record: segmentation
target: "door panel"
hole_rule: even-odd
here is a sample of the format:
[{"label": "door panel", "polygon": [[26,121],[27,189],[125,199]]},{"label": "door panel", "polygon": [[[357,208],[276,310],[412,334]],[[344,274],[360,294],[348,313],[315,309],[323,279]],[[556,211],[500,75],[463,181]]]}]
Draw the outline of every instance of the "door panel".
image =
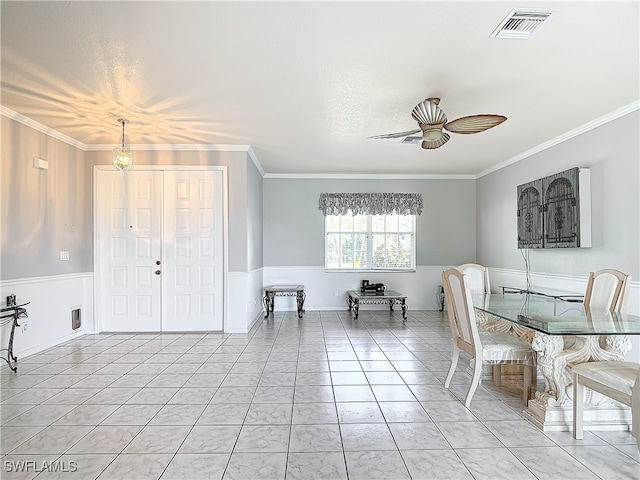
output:
[{"label": "door panel", "polygon": [[161,259],[161,218],[162,172],[127,171],[100,171],[98,178],[97,227],[98,266],[97,279],[102,331],[159,331],[161,327],[161,278],[154,273],[154,261]]},{"label": "door panel", "polygon": [[198,172],[180,171],[165,171],[164,190],[165,259],[163,271],[164,303],[163,331],[200,331],[223,330],[222,249],[222,173],[215,171]]},{"label": "door panel", "polygon": [[223,329],[223,196],[222,172],[215,171],[146,171],[137,170],[128,172],[99,171],[97,178],[97,238],[96,306],[103,331],[210,331]]}]

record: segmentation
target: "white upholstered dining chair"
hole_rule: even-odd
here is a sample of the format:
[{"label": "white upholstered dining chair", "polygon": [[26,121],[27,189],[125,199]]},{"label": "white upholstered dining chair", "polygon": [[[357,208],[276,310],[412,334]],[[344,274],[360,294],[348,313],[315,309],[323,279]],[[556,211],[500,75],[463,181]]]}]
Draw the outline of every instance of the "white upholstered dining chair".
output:
[{"label": "white upholstered dining chair", "polygon": [[[465,406],[469,407],[473,396],[480,382],[483,364],[498,365],[508,363],[524,364],[523,400],[526,405],[530,396],[532,378],[535,378],[535,355],[530,344],[506,332],[478,332],[471,296],[471,291],[465,284],[465,276],[458,268],[450,268],[442,273],[443,284],[453,342],[451,364],[445,380],[445,387],[448,388],[458,363],[460,352],[464,351],[473,358],[473,373],[471,383],[464,401]],[[500,373],[499,370],[493,369],[493,374]]]},{"label": "white upholstered dining chair", "polygon": [[632,417],[632,433],[635,437],[639,450],[640,448],[640,365],[633,362],[603,361],[580,363],[573,367],[573,427],[575,439],[583,439],[583,433],[584,387],[594,390],[623,404],[631,407]]},{"label": "white upholstered dining chair", "polygon": [[587,285],[584,301],[585,307],[596,308],[605,308],[611,311],[624,311],[626,307],[631,281],[631,276],[614,269],[603,269],[594,272],[590,272]]},{"label": "white upholstered dining chair", "polygon": [[[533,336],[533,332],[526,328],[517,325],[481,310],[476,309],[475,312],[477,324],[480,332],[508,332],[530,343]],[[464,276],[466,285],[474,296],[483,294],[487,295],[491,294],[491,290],[488,267],[474,263],[461,264],[456,268],[462,272]],[[495,364],[492,366],[493,372],[494,385],[500,386],[501,372],[501,364]],[[536,383],[535,377],[533,381],[534,387]]]},{"label": "white upholstered dining chair", "polygon": [[489,294],[491,293],[488,268],[485,266],[473,263],[469,263],[463,264],[456,268],[461,271],[465,277],[465,283],[473,295],[478,294]]},{"label": "white upholstered dining chair", "polygon": [[[632,411],[632,431],[640,450],[640,365],[632,362],[604,361],[596,361],[578,364],[572,368],[573,380],[573,420],[574,438],[583,439],[584,388],[586,387],[630,407]],[[631,276],[614,269],[604,269],[590,273],[584,300],[585,307],[606,309],[610,311],[625,312],[631,284]]]}]

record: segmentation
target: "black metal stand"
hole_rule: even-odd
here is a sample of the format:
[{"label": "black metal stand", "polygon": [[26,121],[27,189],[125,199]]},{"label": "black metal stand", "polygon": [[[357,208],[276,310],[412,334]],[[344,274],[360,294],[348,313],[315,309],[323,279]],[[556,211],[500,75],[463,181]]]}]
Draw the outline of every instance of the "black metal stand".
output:
[{"label": "black metal stand", "polygon": [[264,318],[268,318],[269,314],[273,312],[275,302],[274,297],[279,296],[295,296],[296,298],[297,310],[298,318],[302,318],[304,311],[304,303],[306,296],[303,285],[293,286],[280,286],[274,285],[264,288],[265,293],[264,300],[263,298],[266,313]]},{"label": "black metal stand", "polygon": [[383,294],[375,295],[367,295],[359,294],[354,291],[349,291],[347,301],[348,307],[348,311],[352,311],[356,320],[359,316],[359,310],[360,304],[389,304],[390,311],[393,311],[393,307],[395,303],[401,304],[402,316],[406,321],[407,304],[406,306],[406,296],[400,294],[392,291],[388,291]]},{"label": "black metal stand", "polygon": [[13,345],[15,330],[15,326],[20,326],[18,322],[19,318],[26,318],[27,314],[26,309],[21,305],[8,306],[4,305],[0,309],[0,326],[4,326],[11,323],[11,328],[8,345],[8,348],[4,349],[0,349],[0,351],[7,351],[7,357],[0,357],[2,360],[6,361],[9,367],[13,372],[17,372],[17,362],[18,358],[13,354]]}]

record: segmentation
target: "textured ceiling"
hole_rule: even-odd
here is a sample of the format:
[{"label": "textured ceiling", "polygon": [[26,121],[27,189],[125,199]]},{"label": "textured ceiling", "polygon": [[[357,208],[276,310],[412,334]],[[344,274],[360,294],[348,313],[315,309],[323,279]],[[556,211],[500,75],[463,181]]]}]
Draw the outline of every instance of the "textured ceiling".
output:
[{"label": "textured ceiling", "polygon": [[[639,1],[614,2],[502,1],[342,2],[1,2],[2,105],[89,146],[118,144],[120,137],[119,117],[128,118],[127,144],[210,144],[251,145],[266,174],[478,174],[579,127],[637,102],[640,95]],[[394,140],[371,140],[368,136],[417,128],[409,113],[417,103],[431,96],[442,97],[440,105],[450,119],[473,114],[492,113],[508,116],[506,123],[478,135],[455,135],[440,149],[429,151]],[[557,9],[529,40],[490,39],[489,35],[514,7]]]}]

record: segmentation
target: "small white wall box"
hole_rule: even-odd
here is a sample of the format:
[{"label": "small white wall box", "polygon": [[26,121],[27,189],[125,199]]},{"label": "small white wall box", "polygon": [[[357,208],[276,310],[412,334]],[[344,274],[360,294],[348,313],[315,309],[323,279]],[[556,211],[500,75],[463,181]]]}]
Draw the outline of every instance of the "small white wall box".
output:
[{"label": "small white wall box", "polygon": [[33,157],[33,167],[37,169],[46,170],[48,170],[48,161],[37,157]]}]

